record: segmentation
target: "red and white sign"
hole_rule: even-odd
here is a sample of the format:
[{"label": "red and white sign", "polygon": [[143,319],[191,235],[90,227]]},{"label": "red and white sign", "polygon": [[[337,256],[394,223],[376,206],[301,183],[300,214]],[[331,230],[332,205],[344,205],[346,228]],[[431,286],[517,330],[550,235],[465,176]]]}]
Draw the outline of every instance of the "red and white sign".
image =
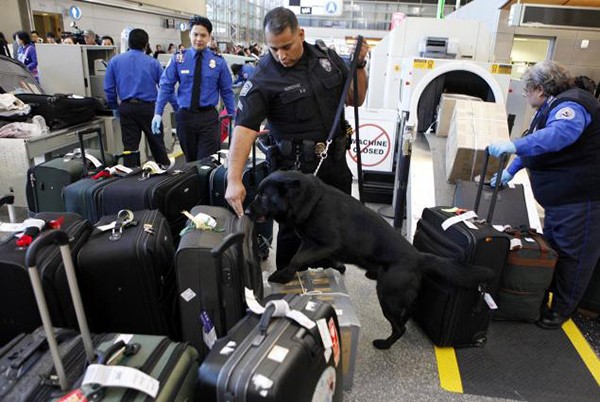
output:
[{"label": "red and white sign", "polygon": [[330,318],[328,325],[330,336],[332,343],[332,348],[334,359],[335,366],[337,367],[340,361],[341,352],[340,351],[340,344],[337,330],[334,319]]},{"label": "red and white sign", "polygon": [[[359,108],[359,128],[361,159],[363,170],[368,170],[384,172],[392,172],[394,151],[396,139],[397,121],[397,112],[390,110],[381,110],[367,109]],[[357,175],[357,149],[355,132],[353,131],[350,148],[347,153],[347,162],[355,178]],[[353,108],[346,108],[346,118],[354,130],[354,113]]]},{"label": "red and white sign", "polygon": [[406,15],[404,13],[400,12],[394,12],[392,15],[390,27],[390,30],[394,29],[397,26],[403,21],[406,19]]}]

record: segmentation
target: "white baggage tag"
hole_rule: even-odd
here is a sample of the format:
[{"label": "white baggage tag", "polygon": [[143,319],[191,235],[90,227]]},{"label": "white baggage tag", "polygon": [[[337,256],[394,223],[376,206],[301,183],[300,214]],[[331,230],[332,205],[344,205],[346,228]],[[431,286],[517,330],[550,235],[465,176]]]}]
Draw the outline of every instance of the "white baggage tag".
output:
[{"label": "white baggage tag", "polygon": [[478,217],[476,213],[473,211],[469,211],[459,215],[457,215],[447,219],[441,224],[442,229],[445,231],[451,226],[461,222],[465,222],[470,219],[474,219]]},{"label": "white baggage tag", "polygon": [[510,250],[513,250],[522,248],[522,243],[520,239],[516,238],[512,238],[510,241]]},{"label": "white baggage tag", "polygon": [[488,306],[491,310],[495,310],[498,309],[497,305],[494,300],[490,294],[486,292],[484,295],[484,299]]},{"label": "white baggage tag", "polygon": [[104,387],[122,387],[135,389],[148,395],[155,399],[158,394],[160,385],[158,381],[150,376],[139,370],[134,368],[122,366],[108,366],[100,364],[93,364],[87,367],[82,385],[93,384],[98,384]]}]

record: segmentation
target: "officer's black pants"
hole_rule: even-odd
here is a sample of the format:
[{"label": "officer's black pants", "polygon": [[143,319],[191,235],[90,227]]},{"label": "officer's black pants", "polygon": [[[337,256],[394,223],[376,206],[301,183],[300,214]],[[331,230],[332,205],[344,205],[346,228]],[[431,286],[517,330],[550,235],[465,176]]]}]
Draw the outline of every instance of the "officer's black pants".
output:
[{"label": "officer's black pants", "polygon": [[[157,163],[169,166],[170,162],[164,144],[162,129],[159,135],[152,134],[151,124],[154,114],[154,103],[143,103],[123,102],[119,105],[120,121],[124,151],[138,151],[142,131],[144,132],[154,159]],[[139,165],[139,158],[124,158],[123,164],[129,167]]]},{"label": "officer's black pants", "polygon": [[220,147],[220,141],[218,119],[218,111],[214,108],[209,108],[205,109],[193,111],[184,109],[180,109],[177,114],[177,133],[182,150],[187,162],[198,160],[211,155],[219,151]]},{"label": "officer's black pants", "polygon": [[[325,183],[331,185],[348,194],[351,194],[352,182],[352,175],[345,158],[337,162],[330,156],[325,161],[321,167],[318,176]],[[291,226],[281,223],[279,227],[277,242],[276,266],[278,270],[284,269],[289,263],[297,251],[301,241]],[[313,173],[314,169],[303,173]]]}]

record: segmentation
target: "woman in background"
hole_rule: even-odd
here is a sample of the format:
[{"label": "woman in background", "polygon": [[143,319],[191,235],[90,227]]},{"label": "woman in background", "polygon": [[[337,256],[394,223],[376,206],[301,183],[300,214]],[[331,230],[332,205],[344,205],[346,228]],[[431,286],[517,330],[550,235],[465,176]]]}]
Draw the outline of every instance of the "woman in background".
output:
[{"label": "woman in background", "polygon": [[9,50],[8,43],[5,36],[1,31],[0,34],[0,55],[8,57],[11,57],[10,51]]},{"label": "woman in background", "polygon": [[24,31],[17,31],[14,36],[18,43],[17,59],[22,63],[25,64],[34,77],[39,81],[38,72],[38,64],[36,50],[34,45],[28,33]]}]

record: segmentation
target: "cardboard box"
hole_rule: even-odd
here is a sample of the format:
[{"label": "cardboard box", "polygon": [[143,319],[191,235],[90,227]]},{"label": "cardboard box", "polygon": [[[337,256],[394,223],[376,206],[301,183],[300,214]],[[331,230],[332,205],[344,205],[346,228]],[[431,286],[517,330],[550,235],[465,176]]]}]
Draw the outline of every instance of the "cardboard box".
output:
[{"label": "cardboard box", "polygon": [[[492,143],[510,140],[507,121],[507,117],[504,105],[498,103],[457,100],[455,106],[446,146],[446,172],[448,182],[455,183],[457,179],[471,181],[480,174],[486,146]],[[489,180],[493,174],[497,172],[500,161],[496,158],[490,158],[486,179]]]},{"label": "cardboard box", "polygon": [[319,269],[311,269],[297,273],[296,279],[283,285],[270,283],[265,287],[265,292],[271,294],[281,293],[288,294],[295,294],[306,293],[317,299],[332,304],[337,314],[341,333],[342,363],[344,390],[352,389],[360,328],[360,324],[353,305],[348,294],[341,274],[334,269]]},{"label": "cardboard box", "polygon": [[449,132],[452,118],[455,106],[457,100],[469,100],[481,102],[483,101],[479,98],[462,94],[457,94],[447,93],[441,95],[437,115],[436,136],[447,137]]}]

